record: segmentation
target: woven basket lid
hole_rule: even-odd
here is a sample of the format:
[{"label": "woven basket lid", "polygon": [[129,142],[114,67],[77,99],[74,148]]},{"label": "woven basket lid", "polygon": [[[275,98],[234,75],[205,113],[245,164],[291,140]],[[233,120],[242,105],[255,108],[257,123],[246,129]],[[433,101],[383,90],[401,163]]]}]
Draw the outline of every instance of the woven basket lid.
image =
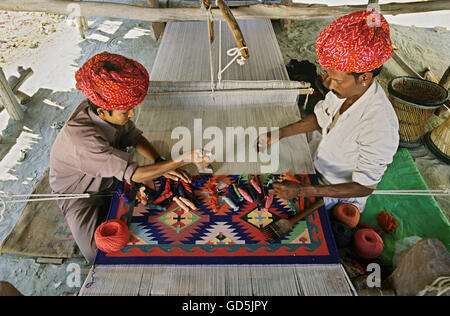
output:
[{"label": "woven basket lid", "polygon": [[450,115],[445,121],[433,130],[425,135],[425,143],[430,150],[432,152],[442,160],[450,165]]},{"label": "woven basket lid", "polygon": [[396,100],[401,103],[407,104],[416,107],[427,109],[439,108],[444,103],[448,100],[449,96],[448,91],[438,84],[425,80],[417,78],[404,76],[402,77],[398,77],[391,80],[388,85],[388,90],[391,96]]}]

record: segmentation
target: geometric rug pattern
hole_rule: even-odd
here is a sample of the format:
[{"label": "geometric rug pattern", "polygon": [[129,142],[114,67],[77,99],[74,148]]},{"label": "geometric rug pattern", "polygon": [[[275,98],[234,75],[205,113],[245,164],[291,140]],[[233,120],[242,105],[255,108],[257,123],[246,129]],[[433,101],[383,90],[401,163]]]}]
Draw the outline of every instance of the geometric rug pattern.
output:
[{"label": "geometric rug pattern", "polygon": [[[249,191],[249,178],[237,175],[221,175],[193,176],[191,185],[197,201],[197,209],[186,212],[173,201],[164,204],[165,209],[156,209],[139,204],[135,205],[136,188],[126,183],[119,183],[118,191],[125,194],[113,194],[108,219],[118,219],[126,223],[131,233],[131,238],[127,245],[118,252],[107,254],[99,250],[94,264],[284,264],[288,263],[309,264],[327,264],[340,262],[326,210],[321,208],[296,224],[292,232],[280,240],[267,240],[262,233],[264,227],[281,218],[288,218],[294,215],[294,211],[288,203],[275,196],[271,206],[267,209],[261,208],[255,200],[252,204],[245,200],[239,202],[238,209],[233,209],[226,201],[225,196],[230,198],[229,191],[233,184]],[[273,181],[285,180],[285,175],[253,175],[253,179],[259,181],[260,188],[265,188],[259,197],[266,197]],[[304,197],[294,202],[295,211],[300,212],[317,199],[313,197]],[[317,183],[316,175],[293,175],[302,183]],[[162,179],[156,179],[156,187]]]}]

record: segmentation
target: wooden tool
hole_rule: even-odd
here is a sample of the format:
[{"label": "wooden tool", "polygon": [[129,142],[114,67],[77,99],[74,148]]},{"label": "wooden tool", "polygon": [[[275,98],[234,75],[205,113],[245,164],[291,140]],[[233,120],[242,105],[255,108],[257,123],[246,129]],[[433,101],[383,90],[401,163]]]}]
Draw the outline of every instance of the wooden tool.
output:
[{"label": "wooden tool", "polygon": [[241,52],[242,56],[246,59],[250,58],[249,57],[249,52],[247,48],[243,49],[241,48],[246,47],[247,47],[246,43],[241,30],[236,20],[233,15],[231,10],[226,3],[222,0],[217,0],[217,4],[223,15],[231,31],[236,43],[237,44],[239,49],[242,49]]},{"label": "wooden tool", "polygon": [[281,239],[291,232],[294,225],[302,219],[310,215],[317,209],[324,205],[324,201],[322,199],[317,201],[305,209],[295,216],[288,219],[280,219],[266,226],[263,231],[264,236],[269,240],[274,240]]}]

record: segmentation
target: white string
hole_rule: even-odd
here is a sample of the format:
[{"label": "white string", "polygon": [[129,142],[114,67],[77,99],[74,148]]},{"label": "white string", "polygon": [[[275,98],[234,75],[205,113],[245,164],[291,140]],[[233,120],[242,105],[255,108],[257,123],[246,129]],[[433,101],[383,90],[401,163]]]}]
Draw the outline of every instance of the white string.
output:
[{"label": "white string", "polygon": [[[222,64],[221,55],[222,49],[221,45],[222,41],[222,21],[219,20],[219,66],[218,79],[218,83],[217,88],[220,89],[222,88],[222,73],[236,60],[238,64],[242,66],[244,65],[246,60],[242,55],[242,50],[247,49],[249,48],[247,47],[243,47],[239,49],[238,47],[230,49],[227,51],[227,55],[231,57],[231,55],[235,57],[226,65],[224,69],[222,69]],[[217,0],[215,2],[217,7],[219,5],[218,4]]]},{"label": "white string", "polygon": [[416,295],[419,296],[424,296],[430,292],[432,292],[437,291],[436,296],[441,296],[450,290],[450,277],[448,276],[441,276],[443,277],[438,277],[431,285],[427,286],[421,291]]},{"label": "white string", "polygon": [[416,195],[421,196],[419,195],[426,196],[450,196],[450,189],[446,189],[444,190],[375,190],[371,193],[373,194],[386,195]]},{"label": "white string", "polygon": [[309,93],[307,93],[306,96],[303,106],[303,110],[306,110],[307,102],[308,104]]},{"label": "white string", "polygon": [[236,47],[231,49],[230,48],[227,52],[227,55],[231,57],[231,56],[235,56],[234,57],[223,69],[219,71],[218,76],[219,86],[221,86],[222,74],[225,70],[229,68],[234,61],[237,61],[238,64],[242,66],[244,65],[246,60],[242,55],[242,50],[247,49],[247,47],[243,47],[239,49],[240,48]]},{"label": "white string", "polygon": [[[81,194],[19,194],[15,195],[11,193],[6,193],[0,194],[0,202],[1,206],[0,215],[0,222],[4,221],[4,214],[6,210],[6,204],[15,203],[27,202],[46,201],[57,200],[78,199],[89,198],[95,196],[111,196],[111,194],[107,192],[100,192],[97,194],[91,194],[87,193]],[[12,199],[18,197],[37,197],[39,198],[23,199]],[[9,198],[12,200],[4,200],[4,198]]]},{"label": "white string", "polygon": [[[223,21],[219,20],[219,70],[222,69],[222,57],[221,59],[222,53],[222,49],[221,45],[222,41],[222,22]],[[221,89],[221,81],[219,80],[218,84],[218,88]],[[217,2],[216,3],[217,5]]]}]

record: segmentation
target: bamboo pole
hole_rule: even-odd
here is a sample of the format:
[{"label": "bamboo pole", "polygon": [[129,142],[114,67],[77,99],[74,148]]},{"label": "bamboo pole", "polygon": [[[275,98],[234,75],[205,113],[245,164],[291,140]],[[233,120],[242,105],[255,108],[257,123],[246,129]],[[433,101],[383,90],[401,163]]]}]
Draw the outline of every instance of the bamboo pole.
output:
[{"label": "bamboo pole", "polygon": [[408,65],[397,53],[397,52],[394,51],[392,56],[395,61],[400,65],[402,69],[406,71],[409,75],[420,78],[420,79],[424,79],[424,78]]},{"label": "bamboo pole", "polygon": [[0,66],[0,102],[3,104],[11,118],[18,121],[22,120],[24,115],[23,111],[20,106],[12,90],[7,81],[4,73],[2,68]]},{"label": "bamboo pole", "polygon": [[[43,12],[64,15],[99,16],[106,16],[114,18],[141,20],[152,22],[183,21],[204,21],[205,17],[202,11],[195,8],[149,8],[140,6],[124,4],[103,2],[82,2],[63,0],[1,0],[0,5],[0,10],[12,11]],[[355,5],[333,6],[314,4],[303,4],[295,3],[289,7],[277,4],[257,4],[231,9],[235,19],[265,18],[298,20],[311,19],[324,19],[335,18],[355,11],[367,9],[367,5]],[[400,3],[391,3],[380,5],[381,12],[385,15],[391,15],[448,10],[448,0],[431,0],[427,1]],[[216,20],[223,20],[218,8],[212,8],[213,15]],[[79,10],[73,11],[75,5]]]}]

